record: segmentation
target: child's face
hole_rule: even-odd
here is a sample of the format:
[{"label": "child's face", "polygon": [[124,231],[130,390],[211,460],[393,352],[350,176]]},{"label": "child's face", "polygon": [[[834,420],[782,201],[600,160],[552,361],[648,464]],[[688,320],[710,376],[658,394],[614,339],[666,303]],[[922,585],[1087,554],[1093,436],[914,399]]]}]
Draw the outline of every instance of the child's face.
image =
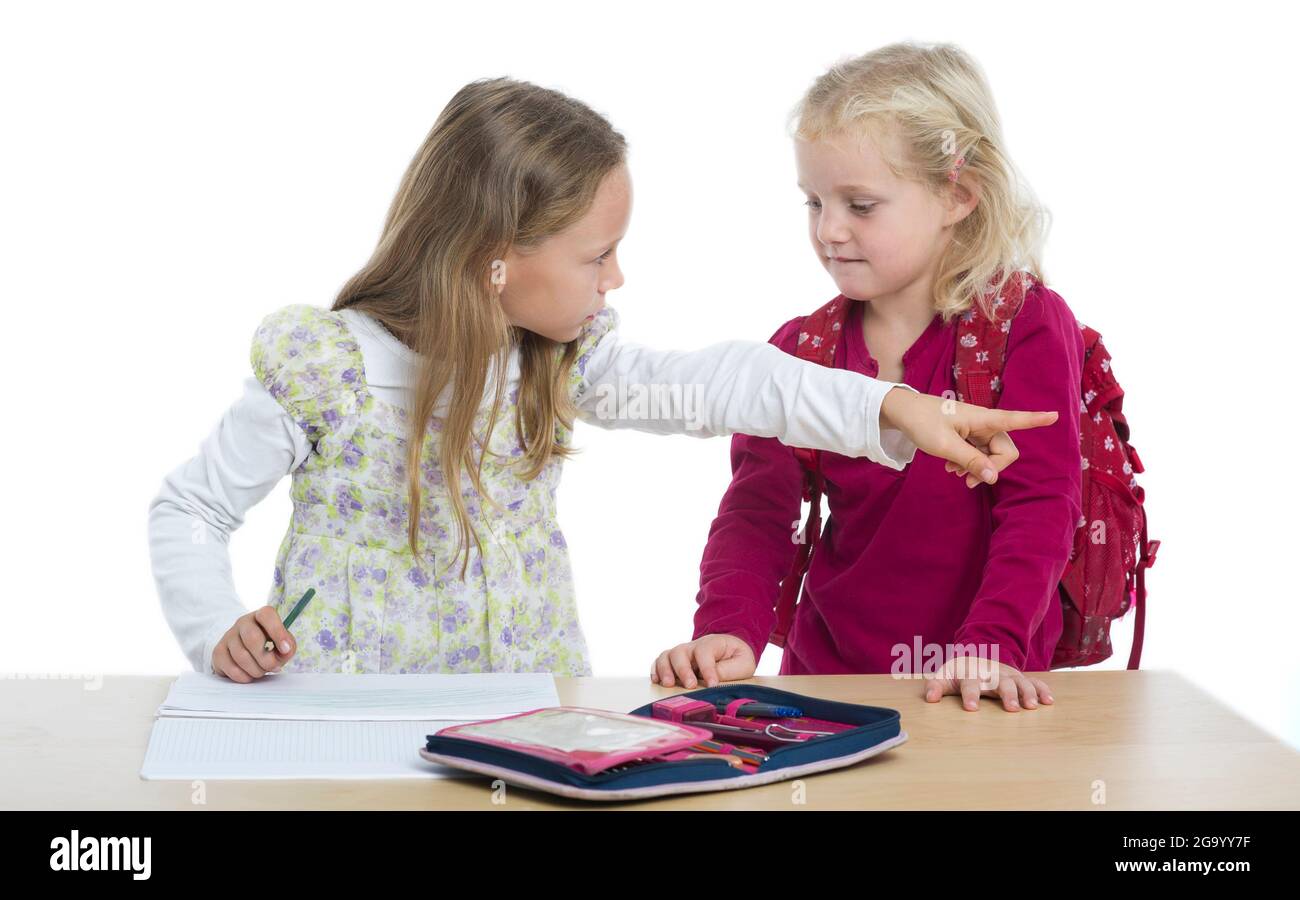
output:
[{"label": "child's face", "polygon": [[562,343],[576,339],[585,321],[605,306],[605,293],[621,286],[624,280],[615,253],[628,227],[631,210],[631,180],[625,165],[612,170],[602,181],[589,211],[568,229],[543,241],[540,245],[522,254],[511,248],[504,262],[505,283],[500,289],[501,304],[511,323]]},{"label": "child's face", "polygon": [[[949,191],[943,201],[920,182],[895,177],[872,141],[848,135],[826,140],[795,142],[799,188],[806,194],[809,211],[809,231],[813,247],[842,294],[854,300],[869,300],[896,296],[932,277],[940,255],[950,238],[952,226],[974,208],[975,196],[969,191]],[[890,154],[899,154],[901,149],[891,131],[885,137]]]}]

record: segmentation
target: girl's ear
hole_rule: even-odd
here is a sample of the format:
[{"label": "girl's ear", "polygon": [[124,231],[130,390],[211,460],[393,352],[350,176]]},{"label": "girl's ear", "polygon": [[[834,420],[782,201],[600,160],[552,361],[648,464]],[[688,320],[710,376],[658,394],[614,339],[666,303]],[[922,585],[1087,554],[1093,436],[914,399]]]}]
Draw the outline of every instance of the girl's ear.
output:
[{"label": "girl's ear", "polygon": [[948,226],[954,226],[968,216],[977,207],[981,194],[979,182],[973,177],[973,173],[963,172],[960,180],[956,183],[949,185],[948,196],[948,213],[947,222]]}]

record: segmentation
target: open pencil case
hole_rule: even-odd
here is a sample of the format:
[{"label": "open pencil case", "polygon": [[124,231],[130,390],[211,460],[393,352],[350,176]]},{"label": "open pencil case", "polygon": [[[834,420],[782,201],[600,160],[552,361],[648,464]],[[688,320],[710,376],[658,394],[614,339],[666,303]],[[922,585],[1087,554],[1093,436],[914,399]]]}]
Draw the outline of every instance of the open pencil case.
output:
[{"label": "open pencil case", "polygon": [[[897,710],[825,700],[759,685],[730,684],[665,697],[624,714],[573,707],[555,707],[492,720],[451,726],[429,736],[419,755],[431,762],[473,772],[523,787],[575,798],[610,801],[751,787],[848,766],[906,742]],[[763,715],[747,715],[747,711],[763,708]]]}]

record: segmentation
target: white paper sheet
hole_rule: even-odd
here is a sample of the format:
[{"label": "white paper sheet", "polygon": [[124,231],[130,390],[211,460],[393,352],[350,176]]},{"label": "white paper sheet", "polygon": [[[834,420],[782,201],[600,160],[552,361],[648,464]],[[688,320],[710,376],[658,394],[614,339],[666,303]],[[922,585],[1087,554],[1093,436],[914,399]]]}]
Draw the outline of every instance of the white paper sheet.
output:
[{"label": "white paper sheet", "polygon": [[154,725],[140,775],[144,780],[391,779],[419,779],[463,777],[468,773],[433,764],[420,757],[417,751],[426,744],[426,736],[454,723],[446,721],[407,722],[267,720],[196,718],[158,718]]},{"label": "white paper sheet", "polygon": [[553,676],[548,673],[436,674],[343,674],[279,673],[244,684],[211,674],[186,672],[173,683],[157,714],[161,716],[330,720],[435,720],[474,721],[559,705]]},{"label": "white paper sheet", "polygon": [[140,774],[145,780],[246,779],[370,779],[459,777],[465,773],[429,763],[417,754],[427,736],[452,725],[560,705],[553,678],[549,673],[371,675],[280,673],[243,685],[215,675],[188,672],[176,679],[157,713]]}]

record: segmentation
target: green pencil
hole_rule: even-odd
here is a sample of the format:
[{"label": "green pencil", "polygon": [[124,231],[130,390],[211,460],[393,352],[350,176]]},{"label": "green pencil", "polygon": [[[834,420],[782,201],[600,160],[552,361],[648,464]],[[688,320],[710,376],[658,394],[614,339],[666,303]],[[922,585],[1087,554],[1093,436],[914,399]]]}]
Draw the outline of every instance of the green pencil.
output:
[{"label": "green pencil", "polygon": [[[309,588],[295,605],[289,614],[284,620],[284,627],[288,629],[315,594],[314,588]],[[271,651],[275,649],[274,641],[268,639],[264,645],[264,651]]]}]

